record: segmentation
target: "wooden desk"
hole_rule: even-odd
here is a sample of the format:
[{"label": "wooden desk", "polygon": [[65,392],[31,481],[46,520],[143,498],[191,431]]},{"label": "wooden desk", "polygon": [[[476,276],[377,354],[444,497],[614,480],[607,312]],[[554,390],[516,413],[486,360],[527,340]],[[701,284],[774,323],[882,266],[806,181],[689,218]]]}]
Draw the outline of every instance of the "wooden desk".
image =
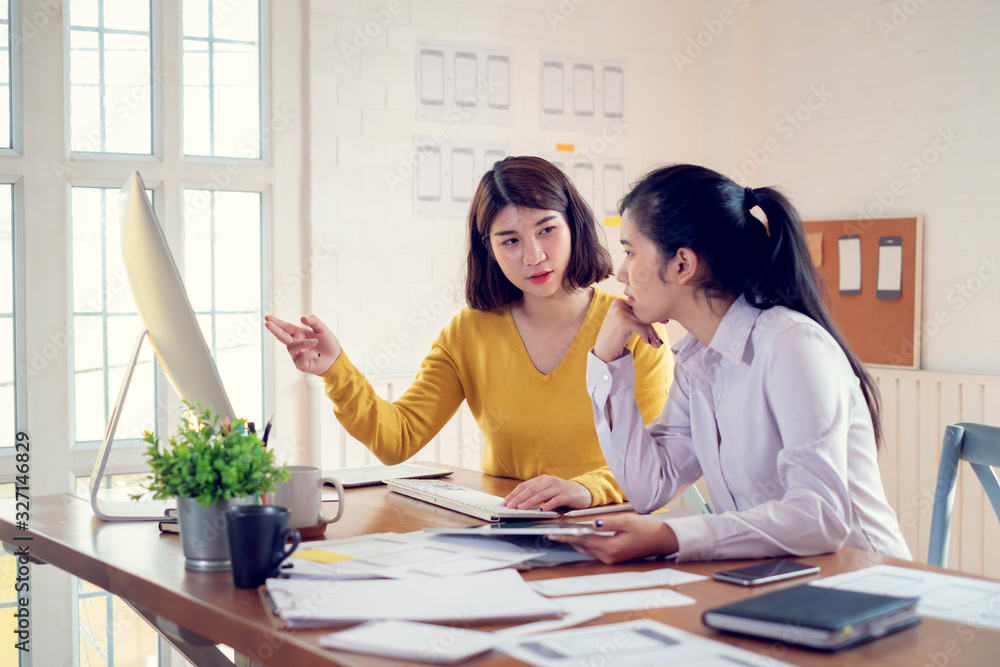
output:
[{"label": "wooden desk", "polygon": [[[265,664],[280,666],[347,664],[403,664],[358,654],[334,653],[318,647],[317,638],[330,630],[277,631],[255,591],[235,588],[230,573],[200,573],[185,571],[179,536],[160,534],[155,523],[104,523],[94,517],[88,502],[67,494],[32,498],[30,519],[31,555],[90,582],[124,599],[159,627],[196,644],[202,638],[227,645]],[[986,629],[959,633],[957,624],[927,617],[919,626],[839,654],[831,655],[787,648],[779,644],[716,634],[699,622],[703,609],[801,582],[785,582],[750,590],[710,580],[683,585],[676,589],[698,601],[692,606],[606,614],[599,622],[607,623],[645,617],[796,665],[906,666],[993,665],[1000,661],[1000,633]],[[474,524],[475,519],[387,491],[383,485],[347,490],[345,518],[327,528],[328,539],[380,532],[406,532],[429,526],[458,526]],[[800,559],[821,566],[823,577],[882,563],[937,571],[941,569],[845,549],[835,554]],[[630,570],[643,570],[673,566],[662,561],[643,562],[612,567],[599,564],[579,564],[524,572],[526,580]],[[517,482],[459,470],[453,480],[463,485],[504,496]],[[14,501],[0,501],[0,541],[16,545],[15,515]],[[723,561],[712,563],[683,563],[679,569],[705,575],[752,561]],[[465,663],[479,667],[514,663],[503,655],[493,655]],[[481,626],[488,631],[502,626]],[[212,664],[208,658],[198,664]]]}]

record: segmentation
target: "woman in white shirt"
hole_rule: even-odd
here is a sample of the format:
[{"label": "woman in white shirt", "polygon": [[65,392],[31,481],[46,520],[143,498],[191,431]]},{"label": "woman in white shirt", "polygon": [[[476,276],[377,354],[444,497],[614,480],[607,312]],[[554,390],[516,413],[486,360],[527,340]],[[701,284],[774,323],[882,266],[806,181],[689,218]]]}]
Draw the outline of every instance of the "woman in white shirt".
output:
[{"label": "woman in white shirt", "polygon": [[[771,188],[746,189],[710,169],[689,165],[677,165],[656,170],[642,179],[622,201],[621,241],[627,255],[616,277],[625,284],[626,299],[611,306],[589,357],[587,378],[600,444],[613,474],[638,511],[651,513],[703,475],[716,513],[660,520],[633,515],[610,517],[597,522],[616,535],[560,539],[608,563],[656,554],[677,554],[679,561],[820,554],[848,546],[906,559],[911,557],[884,493],[878,468],[879,400],[876,385],[835,326],[823,300],[820,279],[809,256],[799,216],[785,197]],[[634,368],[625,342],[636,332],[651,344],[657,341],[652,323],[675,319],[690,332],[675,348],[675,377],[663,414],[646,429],[633,397]]]}]

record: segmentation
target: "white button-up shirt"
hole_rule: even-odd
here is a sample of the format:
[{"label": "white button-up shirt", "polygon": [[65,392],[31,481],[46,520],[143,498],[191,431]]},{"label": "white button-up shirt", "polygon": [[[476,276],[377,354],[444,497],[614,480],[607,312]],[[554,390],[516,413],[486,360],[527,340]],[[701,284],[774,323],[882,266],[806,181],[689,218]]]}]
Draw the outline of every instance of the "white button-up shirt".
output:
[{"label": "white button-up shirt", "polygon": [[911,558],[881,484],[872,421],[858,381],[837,342],[813,319],[783,306],[761,311],[740,298],[729,308],[708,348],[688,334],[675,349],[675,377],[663,414],[646,429],[633,396],[635,377],[630,354],[607,365],[590,352],[587,378],[600,443],[613,474],[638,512],[649,512],[669,502],[679,491],[704,475],[716,514],[666,519],[679,540],[678,560],[745,558],[826,553],[848,546],[906,559]]}]

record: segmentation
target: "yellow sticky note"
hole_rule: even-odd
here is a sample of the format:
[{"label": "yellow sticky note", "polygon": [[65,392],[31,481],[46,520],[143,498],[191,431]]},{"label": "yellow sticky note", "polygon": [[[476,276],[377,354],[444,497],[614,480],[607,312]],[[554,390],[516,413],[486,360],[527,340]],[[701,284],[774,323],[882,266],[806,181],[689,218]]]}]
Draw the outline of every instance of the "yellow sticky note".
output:
[{"label": "yellow sticky note", "polygon": [[822,233],[814,233],[805,233],[808,250],[814,265],[817,267],[821,267],[823,263],[823,237]]},{"label": "yellow sticky note", "polygon": [[321,563],[327,563],[343,561],[354,560],[355,557],[328,551],[321,549],[311,549],[303,551],[296,551],[291,556]]},{"label": "yellow sticky note", "polygon": [[574,152],[575,148],[574,144],[564,143],[556,143],[556,150],[562,152]]},{"label": "yellow sticky note", "polygon": [[665,507],[663,507],[653,511],[652,514],[664,513],[670,511],[670,509]]},{"label": "yellow sticky note", "polygon": [[612,226],[617,227],[621,225],[621,216],[608,216],[603,218],[603,222],[605,226]]}]

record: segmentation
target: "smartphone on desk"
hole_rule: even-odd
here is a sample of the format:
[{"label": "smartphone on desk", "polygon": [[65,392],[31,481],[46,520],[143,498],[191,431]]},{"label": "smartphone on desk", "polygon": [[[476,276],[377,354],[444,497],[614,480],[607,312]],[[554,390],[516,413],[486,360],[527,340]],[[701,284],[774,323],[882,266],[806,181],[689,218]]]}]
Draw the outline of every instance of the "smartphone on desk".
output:
[{"label": "smartphone on desk", "polygon": [[737,569],[718,571],[713,574],[713,579],[745,586],[755,586],[813,574],[819,572],[820,567],[788,560],[777,560]]}]

